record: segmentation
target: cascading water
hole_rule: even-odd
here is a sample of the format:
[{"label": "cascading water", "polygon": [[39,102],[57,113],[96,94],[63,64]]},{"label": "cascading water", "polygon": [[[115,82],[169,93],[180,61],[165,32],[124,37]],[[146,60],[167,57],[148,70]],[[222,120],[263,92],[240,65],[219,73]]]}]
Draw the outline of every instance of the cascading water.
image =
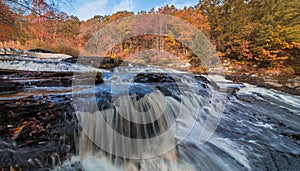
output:
[{"label": "cascading water", "polygon": [[[209,81],[202,77],[197,78],[190,74],[184,73],[175,73],[171,70],[153,67],[147,67],[147,69],[136,67],[121,67],[115,69],[114,75],[107,74],[104,84],[91,88],[86,88],[84,92],[79,92],[75,97],[75,104],[76,114],[82,129],[80,136],[79,149],[84,169],[93,170],[90,168],[102,168],[107,170],[110,166],[116,169],[133,170],[194,170],[194,167],[185,163],[179,156],[176,147],[178,143],[185,140],[195,125],[200,124],[198,127],[198,135],[195,135],[196,144],[201,143],[201,138],[205,141],[209,139],[217,125],[220,119],[224,105],[224,96],[221,94],[217,95],[213,88],[209,85]],[[107,163],[112,163],[108,168]]]},{"label": "cascading water", "polygon": [[[0,103],[7,108],[2,112],[2,119],[8,117],[17,121],[8,121],[13,124],[20,121],[10,113],[11,108],[15,108],[17,100],[20,111],[14,112],[22,115],[23,132],[13,135],[20,147],[7,143],[5,139],[0,141],[0,164],[7,166],[12,163],[18,163],[26,170],[27,166],[42,168],[51,167],[55,170],[181,170],[297,170],[300,166],[300,135],[300,98],[297,96],[244,84],[237,84],[215,77],[209,77],[218,82],[219,88],[202,76],[155,67],[124,66],[116,68],[113,72],[103,72],[104,83],[93,86],[84,83],[90,80],[84,79],[81,84],[72,87],[68,84],[59,85],[51,83],[43,84],[37,84],[35,80],[31,80],[37,87],[27,84],[14,92],[6,92],[0,95]],[[38,137],[30,137],[28,130],[38,128],[25,125],[31,123],[44,123],[47,118],[50,125],[46,134],[40,126],[41,136],[47,135],[52,140],[46,141]],[[71,139],[67,140],[66,137],[73,137],[73,128],[77,129],[77,121],[72,120],[73,109],[70,102],[74,102],[75,112],[81,128],[78,142]],[[9,76],[3,75],[1,79],[12,82],[30,79],[19,74],[4,72]],[[28,149],[22,138],[27,133],[26,138],[34,140]],[[78,152],[69,151],[72,143],[78,145]],[[10,61],[15,68],[20,70],[25,69],[16,62]],[[66,153],[75,154],[66,162],[59,162],[67,158]],[[59,74],[48,73],[44,76],[52,75],[49,79],[60,77]],[[62,68],[57,67],[57,72],[65,72]],[[40,76],[38,72],[33,74],[30,78],[35,79],[34,75]],[[32,115],[36,117],[37,121],[31,122]],[[8,125],[0,128],[4,130],[12,126]],[[49,149],[53,150],[54,154],[48,154]],[[41,69],[45,63],[39,61]],[[89,74],[78,75],[88,78]],[[94,72],[95,68],[89,68],[89,71]],[[55,68],[57,63],[50,63]],[[59,119],[57,123],[54,118]]]},{"label": "cascading water", "polygon": [[[18,75],[16,79],[13,74],[2,78],[11,82],[18,81],[27,81],[32,84],[24,84],[15,92],[1,94],[2,102],[19,98],[28,97],[34,101],[35,96],[42,98],[46,95],[56,97],[60,105],[68,106],[59,95],[73,94],[73,98],[76,115],[81,127],[78,144],[78,153],[67,161],[62,164],[56,158],[57,154],[50,156],[53,166],[59,164],[54,170],[73,170],[77,168],[85,170],[176,170],[279,170],[286,169],[295,170],[300,167],[299,132],[300,124],[300,97],[248,85],[236,84],[215,77],[211,78],[218,82],[218,86],[201,76],[153,66],[124,66],[116,68],[111,72],[77,64],[23,59],[25,60],[6,59],[0,63],[0,68],[5,69],[18,70],[49,71],[54,78],[62,76],[50,72],[67,73],[74,70],[77,74],[73,78],[81,83],[70,88],[68,82],[61,87],[51,87],[57,82],[41,84],[33,76],[30,81],[25,77]],[[91,86],[89,79],[83,79],[99,72],[103,73],[104,83]],[[16,154],[27,152],[26,149],[20,149]],[[34,160],[28,159],[29,163],[35,165]],[[91,80],[94,85],[96,80]]]},{"label": "cascading water", "polygon": [[54,57],[56,57],[57,61],[53,60],[51,57],[49,60],[47,54],[43,54],[39,56],[43,57],[45,58],[31,57],[26,57],[14,56],[10,56],[0,55],[0,67],[1,69],[12,70],[35,71],[46,72],[60,72],[64,73],[69,72],[82,72],[80,73],[89,72],[102,72],[103,70],[78,64],[76,64],[65,62],[60,62],[65,58],[59,58],[60,56],[56,54],[50,54]]},{"label": "cascading water", "polygon": [[[80,152],[80,157],[76,158],[81,164],[84,170],[176,170],[255,170],[282,169],[286,168],[293,169],[300,167],[299,158],[300,153],[298,135],[300,116],[299,97],[271,90],[236,84],[217,78],[212,78],[218,81],[219,90],[214,90],[214,86],[208,80],[201,76],[183,73],[177,73],[149,66],[138,71],[138,67],[124,67],[116,68],[114,73],[104,73],[105,83],[94,87],[89,87],[82,91],[78,91],[79,97],[76,104],[77,115],[82,127],[79,146]],[[160,135],[166,135],[162,139]]]}]

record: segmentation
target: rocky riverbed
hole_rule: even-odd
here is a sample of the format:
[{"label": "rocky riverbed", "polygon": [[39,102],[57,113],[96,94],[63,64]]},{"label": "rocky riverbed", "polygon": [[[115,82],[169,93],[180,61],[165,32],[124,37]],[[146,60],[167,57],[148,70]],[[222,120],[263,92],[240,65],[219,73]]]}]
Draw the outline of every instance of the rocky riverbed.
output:
[{"label": "rocky riverbed", "polygon": [[0,167],[8,169],[12,168],[16,169],[29,170],[41,168],[49,168],[60,163],[60,161],[65,160],[68,154],[75,153],[75,144],[74,144],[78,126],[76,119],[73,115],[71,88],[72,82],[72,73],[41,72],[10,70],[0,70],[1,75],[0,82],[0,136]]},{"label": "rocky riverbed", "polygon": [[[72,104],[72,82],[75,78],[73,73],[94,75],[96,84],[102,83],[102,70],[95,69],[66,62],[63,60],[72,60],[71,56],[59,54],[43,53],[28,51],[22,51],[14,49],[5,49],[5,51],[0,51],[0,135],[0,168],[6,170],[11,169],[20,170],[28,170],[49,169],[59,164],[71,154],[76,154],[76,137],[78,137],[78,125]],[[82,81],[86,81],[84,76]]]},{"label": "rocky riverbed", "polygon": [[[82,155],[80,148],[90,148],[90,146],[79,141],[82,131],[78,118],[75,114],[74,105],[74,93],[78,92],[88,95],[85,97],[96,96],[98,108],[102,110],[110,109],[115,110],[117,104],[111,103],[112,97],[117,98],[128,92],[133,101],[142,99],[153,92],[159,91],[168,102],[172,110],[175,105],[183,104],[186,111],[190,111],[201,104],[201,111],[191,132],[176,149],[178,154],[176,160],[189,163],[194,170],[295,170],[300,167],[300,138],[299,133],[300,113],[300,97],[281,92],[232,82],[225,80],[215,82],[197,74],[188,74],[151,66],[141,66],[127,63],[118,59],[102,58],[85,58],[89,67],[76,64],[77,59],[69,57],[62,60],[54,61],[41,57],[34,56],[31,52],[21,52],[26,56],[21,59],[15,54],[0,54],[0,60],[4,67],[0,71],[0,170],[50,170],[58,167],[62,170],[81,170],[85,168],[113,168],[117,170],[121,167],[118,161],[111,161],[107,164],[103,165],[92,159],[99,156],[89,154],[86,160],[80,159],[74,162],[64,162],[74,156]],[[201,145],[196,138],[206,120],[208,114],[213,113],[219,98],[214,102],[204,99],[212,97],[212,93],[225,99],[226,103],[222,117],[214,135],[205,144]],[[129,137],[138,137],[137,133],[140,129],[148,133],[140,136],[143,138],[156,135],[160,127],[165,129],[166,125],[151,124],[139,125],[123,120],[116,120],[112,125],[116,130]],[[81,79],[84,83],[86,77],[77,77],[78,74],[93,76],[96,88],[90,89],[80,86],[76,88],[72,86],[74,79]],[[231,79],[240,82],[251,82],[266,87],[271,83],[260,82],[249,74],[231,76]],[[179,119],[176,140],[181,139],[180,129],[184,129],[189,122]],[[140,170],[153,167],[146,160],[136,165]],[[128,124],[135,134],[124,131],[117,123]],[[36,66],[31,71],[22,70],[23,64]],[[109,156],[110,160],[117,160],[116,156]],[[99,152],[98,148],[92,148],[94,153]],[[296,90],[297,86],[293,85],[290,91]],[[166,167],[172,164],[167,162],[167,166],[155,165],[156,166]],[[196,103],[192,100],[204,98]],[[297,80],[292,80],[293,84],[297,84]],[[85,105],[81,106],[85,110]],[[83,147],[78,147],[80,143]]]}]

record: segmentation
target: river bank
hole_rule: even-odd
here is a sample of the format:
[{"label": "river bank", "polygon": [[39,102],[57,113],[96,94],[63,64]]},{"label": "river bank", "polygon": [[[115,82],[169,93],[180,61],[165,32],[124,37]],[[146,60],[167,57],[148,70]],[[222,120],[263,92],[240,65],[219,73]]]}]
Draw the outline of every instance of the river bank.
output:
[{"label": "river bank", "polygon": [[[216,73],[219,74],[224,75],[226,79],[230,80],[236,83],[246,83],[254,85],[259,87],[263,87],[268,89],[272,89],[299,96],[300,94],[300,77],[299,73],[295,72],[291,67],[287,66],[278,67],[274,68],[264,68],[260,67],[255,63],[246,62],[242,62],[234,60],[226,59],[221,59],[222,69],[222,73]],[[201,74],[206,74],[206,67],[191,67],[190,70],[192,73]]]},{"label": "river bank", "polygon": [[276,67],[278,68],[260,68],[256,65],[252,63],[244,63],[235,61],[227,60],[223,60],[222,64],[223,63],[225,78],[233,81],[237,83],[247,83],[261,87],[278,90],[284,92],[295,95],[300,95],[300,75],[294,72],[292,68],[284,66],[282,68]]}]

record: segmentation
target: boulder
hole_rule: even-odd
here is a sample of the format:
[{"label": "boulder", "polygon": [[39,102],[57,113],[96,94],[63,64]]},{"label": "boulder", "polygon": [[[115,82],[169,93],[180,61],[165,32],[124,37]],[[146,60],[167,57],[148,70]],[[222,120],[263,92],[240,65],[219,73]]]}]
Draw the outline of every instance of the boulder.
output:
[{"label": "boulder", "polygon": [[157,83],[172,82],[176,82],[173,77],[166,73],[140,73],[134,78],[134,82],[145,83]]},{"label": "boulder", "polygon": [[32,52],[45,53],[54,53],[52,52],[51,51],[39,48],[35,48],[37,49],[31,49],[27,51]]}]

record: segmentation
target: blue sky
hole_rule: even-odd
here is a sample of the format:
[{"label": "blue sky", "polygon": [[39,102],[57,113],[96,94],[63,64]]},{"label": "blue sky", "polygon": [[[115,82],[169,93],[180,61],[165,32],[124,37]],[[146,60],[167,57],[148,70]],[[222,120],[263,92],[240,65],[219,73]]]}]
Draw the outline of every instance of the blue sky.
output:
[{"label": "blue sky", "polygon": [[182,8],[185,6],[189,6],[196,5],[198,1],[199,0],[84,0],[86,1],[80,0],[73,0],[72,6],[74,10],[71,10],[67,13],[77,16],[79,19],[84,20],[91,18],[96,15],[106,15],[114,13],[118,11],[127,10],[127,11],[131,11],[136,13],[139,11],[143,11],[141,10],[147,11],[151,10],[153,8],[161,7],[167,4],[171,5],[172,4],[176,6],[178,8]]}]

